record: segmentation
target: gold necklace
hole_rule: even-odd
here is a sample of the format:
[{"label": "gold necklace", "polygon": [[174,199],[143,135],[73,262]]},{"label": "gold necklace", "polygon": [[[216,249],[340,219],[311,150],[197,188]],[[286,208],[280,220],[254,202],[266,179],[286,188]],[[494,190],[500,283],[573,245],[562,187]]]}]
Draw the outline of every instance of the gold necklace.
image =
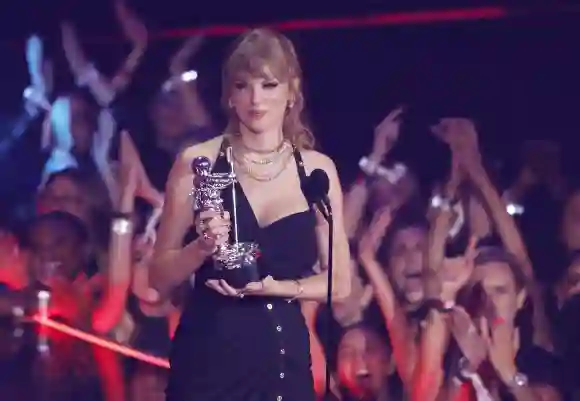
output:
[{"label": "gold necklace", "polygon": [[243,173],[251,178],[256,181],[263,182],[269,182],[274,180],[279,177],[282,173],[287,167],[293,155],[292,152],[287,154],[287,157],[282,160],[279,168],[272,173],[268,174],[264,174],[256,173],[250,164],[244,162],[234,157],[234,160],[239,167],[241,167]]},{"label": "gold necklace", "polygon": [[288,142],[284,141],[282,145],[274,153],[264,157],[257,159],[252,158],[247,155],[249,154],[243,154],[242,156],[245,162],[258,165],[269,165],[278,162],[288,148]]}]

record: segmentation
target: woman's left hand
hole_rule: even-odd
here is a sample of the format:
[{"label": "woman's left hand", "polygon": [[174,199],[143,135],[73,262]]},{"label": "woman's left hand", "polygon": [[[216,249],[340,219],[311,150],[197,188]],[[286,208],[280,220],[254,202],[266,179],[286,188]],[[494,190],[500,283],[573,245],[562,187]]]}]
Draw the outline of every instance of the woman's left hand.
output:
[{"label": "woman's left hand", "polygon": [[248,283],[243,289],[237,289],[228,284],[225,280],[207,280],[206,285],[224,296],[237,297],[242,298],[246,295],[261,295],[259,296],[275,295],[278,281],[274,280],[270,275],[258,282],[254,282]]},{"label": "woman's left hand", "polygon": [[488,355],[489,360],[502,381],[509,382],[517,372],[515,358],[519,345],[517,341],[518,337],[514,335],[514,329],[512,325],[507,323],[500,318],[497,318],[496,321],[490,322],[485,318],[482,318],[480,322],[480,333],[487,345]]}]

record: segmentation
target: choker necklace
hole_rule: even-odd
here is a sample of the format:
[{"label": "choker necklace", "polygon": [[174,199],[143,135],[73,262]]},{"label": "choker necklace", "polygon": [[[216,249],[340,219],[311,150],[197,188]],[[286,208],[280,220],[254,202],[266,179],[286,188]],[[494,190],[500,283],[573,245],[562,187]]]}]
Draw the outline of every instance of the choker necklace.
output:
[{"label": "choker necklace", "polygon": [[239,141],[238,141],[243,148],[248,152],[259,154],[265,154],[278,153],[282,150],[287,146],[288,142],[284,137],[281,142],[272,149],[256,149],[244,143],[242,139],[240,134],[238,134]]}]

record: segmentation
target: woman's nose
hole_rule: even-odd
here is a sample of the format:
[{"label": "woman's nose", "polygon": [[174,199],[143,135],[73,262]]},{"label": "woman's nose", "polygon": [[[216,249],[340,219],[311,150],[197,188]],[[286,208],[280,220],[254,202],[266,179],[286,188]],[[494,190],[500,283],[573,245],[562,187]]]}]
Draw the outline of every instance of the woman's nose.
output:
[{"label": "woman's nose", "polygon": [[257,105],[260,103],[262,96],[262,91],[260,87],[253,86],[251,87],[250,96],[250,100],[252,105]]},{"label": "woman's nose", "polygon": [[360,356],[355,357],[353,361],[353,368],[354,372],[357,377],[364,376],[368,375],[368,367],[365,359],[364,356],[360,355]]}]

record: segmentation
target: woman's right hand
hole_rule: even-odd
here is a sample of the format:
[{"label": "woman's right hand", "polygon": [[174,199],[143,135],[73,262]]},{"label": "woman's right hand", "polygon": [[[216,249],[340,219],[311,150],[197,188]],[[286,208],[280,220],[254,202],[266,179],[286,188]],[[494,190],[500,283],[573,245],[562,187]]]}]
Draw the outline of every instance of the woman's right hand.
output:
[{"label": "woman's right hand", "polygon": [[486,357],[486,344],[478,331],[469,314],[461,306],[455,306],[451,314],[450,324],[451,331],[456,341],[460,348],[463,355],[470,364],[464,367],[472,371],[476,371],[481,363]]},{"label": "woman's right hand", "polygon": [[222,213],[215,211],[202,211],[197,217],[195,221],[195,228],[204,250],[207,250],[208,254],[213,254],[220,245],[227,243],[231,226],[230,216],[229,212],[225,211]]},{"label": "woman's right hand", "polygon": [[404,109],[401,105],[390,112],[375,129],[375,136],[373,144],[373,149],[371,154],[374,161],[380,163],[382,160],[395,144],[399,136],[401,122],[400,117],[404,110]]}]

